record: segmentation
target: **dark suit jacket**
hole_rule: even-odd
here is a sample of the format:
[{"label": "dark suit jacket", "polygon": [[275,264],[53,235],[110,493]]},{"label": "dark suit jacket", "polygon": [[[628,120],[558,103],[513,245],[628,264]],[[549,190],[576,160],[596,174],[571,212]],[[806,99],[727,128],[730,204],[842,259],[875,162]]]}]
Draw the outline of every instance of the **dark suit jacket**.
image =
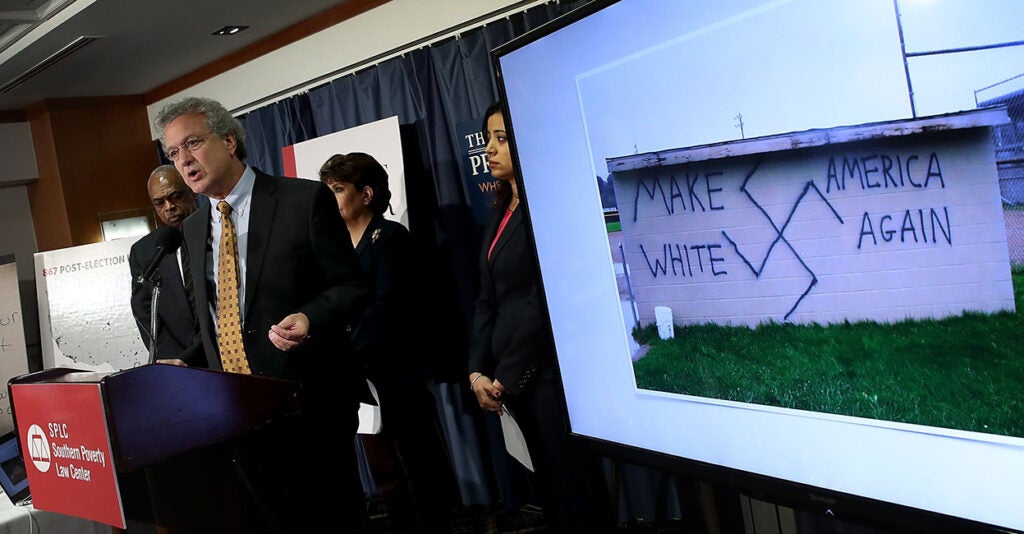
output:
[{"label": "dark suit jacket", "polygon": [[421,289],[427,280],[418,281],[419,269],[411,234],[402,224],[377,216],[369,223],[355,249],[364,275],[372,291],[373,299],[352,335],[353,342],[362,361],[366,363],[370,378],[376,383],[387,381],[399,383],[422,381],[428,377],[429,358],[434,350],[427,342],[432,333],[425,331],[423,314],[426,310]]},{"label": "dark suit jacket", "polygon": [[479,295],[475,305],[474,320],[470,351],[469,372],[481,372],[491,378],[497,378],[510,394],[519,394],[536,378],[549,378],[554,376],[554,349],[539,279],[538,267],[524,209],[517,209],[512,215],[488,259],[488,252],[505,210],[495,210],[486,228],[479,262],[480,278]]},{"label": "dark suit jacket", "polygon": [[[251,198],[247,242],[246,273],[242,335],[252,374],[299,381],[315,404],[348,391],[354,396],[362,392],[346,328],[354,323],[364,309],[367,293],[350,240],[333,195],[323,183],[303,179],[275,177],[257,171]],[[208,261],[216,262],[209,254],[210,209],[199,209],[183,222],[184,243],[189,249],[192,273],[206,273]],[[216,300],[216,291],[211,281],[203,281],[197,274],[196,297],[200,330],[210,369],[222,370],[209,303]],[[267,337],[271,327],[289,314],[303,312],[310,320],[309,338],[297,348],[287,352],[277,349]]]},{"label": "dark suit jacket", "polygon": [[[161,281],[158,310],[156,358],[181,358],[191,366],[206,367],[206,361],[194,314],[186,295],[176,254],[166,254],[159,264],[158,271]],[[136,281],[149,264],[156,252],[153,234],[148,234],[132,245],[129,255],[129,263],[132,280],[131,306],[142,339],[148,349],[151,343],[151,310],[153,283],[146,281],[140,285]]]}]

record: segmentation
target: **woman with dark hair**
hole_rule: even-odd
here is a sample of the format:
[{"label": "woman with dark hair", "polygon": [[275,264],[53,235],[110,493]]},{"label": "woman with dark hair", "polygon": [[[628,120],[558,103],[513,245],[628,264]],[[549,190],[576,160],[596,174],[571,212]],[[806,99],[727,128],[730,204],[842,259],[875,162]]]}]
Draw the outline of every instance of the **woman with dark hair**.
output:
[{"label": "woman with dark hair", "polygon": [[428,348],[416,345],[426,338],[419,330],[425,311],[420,297],[416,261],[412,236],[402,224],[384,218],[391,199],[387,170],[369,154],[355,152],[331,156],[320,168],[319,177],[334,193],[364,274],[373,293],[373,301],[351,333],[357,355],[378,392],[382,426],[380,434],[360,435],[375,485],[382,494],[393,532],[449,532],[452,513],[459,500],[458,488],[447,447],[442,436],[434,397],[429,388]]},{"label": "woman with dark hair", "polygon": [[495,103],[486,111],[483,126],[489,170],[497,182],[493,213],[486,227],[479,264],[480,276],[479,296],[476,302],[469,361],[469,385],[482,409],[502,415],[506,407],[521,428],[535,472],[546,520],[555,532],[597,532],[614,530],[614,520],[600,458],[576,447],[568,439],[564,401],[556,366],[554,344],[540,286],[538,268],[527,216],[522,209],[501,106]]}]

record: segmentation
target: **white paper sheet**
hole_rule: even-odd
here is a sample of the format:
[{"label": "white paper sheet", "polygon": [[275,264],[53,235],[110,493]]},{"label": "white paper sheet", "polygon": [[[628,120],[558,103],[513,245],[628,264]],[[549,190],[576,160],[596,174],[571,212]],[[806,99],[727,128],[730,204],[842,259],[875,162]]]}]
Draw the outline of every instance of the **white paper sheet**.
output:
[{"label": "white paper sheet", "polygon": [[534,471],[533,465],[521,430],[512,413],[505,404],[500,420],[506,448],[510,455],[532,472]]}]

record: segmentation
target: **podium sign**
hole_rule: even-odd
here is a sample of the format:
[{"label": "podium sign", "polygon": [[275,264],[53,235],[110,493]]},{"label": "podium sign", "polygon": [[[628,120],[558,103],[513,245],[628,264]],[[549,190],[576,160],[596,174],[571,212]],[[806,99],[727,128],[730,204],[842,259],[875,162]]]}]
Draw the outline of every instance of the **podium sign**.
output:
[{"label": "podium sign", "polygon": [[[294,381],[162,364],[153,364],[111,373],[64,368],[48,369],[11,378],[7,383],[15,425],[25,460],[33,502],[38,508],[125,528],[124,505],[117,475],[142,467],[166,466],[166,462],[190,451],[196,451],[237,439],[258,428],[265,429],[300,412],[304,403],[300,384]],[[197,532],[205,525],[184,517],[164,519],[180,523],[182,532]],[[176,504],[178,488],[168,484],[158,489],[169,504]]]},{"label": "podium sign", "polygon": [[[224,443],[300,413],[304,402],[300,384],[294,381],[161,364],[152,364],[112,373],[63,368],[48,369],[9,379],[8,388],[33,500],[37,508],[101,522],[123,529],[126,525],[117,474],[161,465],[180,455]],[[182,527],[183,532],[199,531],[203,525],[197,522]],[[159,489],[164,494],[180,489],[169,485]],[[173,517],[172,521],[193,519]]]},{"label": "podium sign", "polygon": [[126,525],[113,458],[100,387],[99,383],[59,384],[11,384],[11,394],[17,404],[17,426],[34,506],[39,509],[85,518],[124,529]]}]

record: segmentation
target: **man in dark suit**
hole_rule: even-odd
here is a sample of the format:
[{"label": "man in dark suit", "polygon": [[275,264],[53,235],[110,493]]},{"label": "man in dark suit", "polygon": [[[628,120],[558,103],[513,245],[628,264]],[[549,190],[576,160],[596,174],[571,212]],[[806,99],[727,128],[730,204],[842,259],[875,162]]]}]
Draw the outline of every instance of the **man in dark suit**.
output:
[{"label": "man in dark suit", "polygon": [[184,242],[196,280],[197,315],[209,368],[298,381],[303,386],[303,412],[246,436],[233,452],[249,511],[246,532],[311,532],[329,525],[333,531],[359,530],[366,512],[354,447],[358,405],[364,381],[357,371],[347,331],[363,312],[368,294],[344,224],[330,190],[318,181],[268,176],[245,164],[244,128],[220,103],[209,99],[190,97],[163,107],[155,120],[165,151],[192,190],[210,199],[210,209],[196,211],[183,224]]},{"label": "man in dark suit", "polygon": [[[155,357],[165,363],[205,366],[205,357],[198,334],[198,326],[185,289],[181,250],[163,256],[156,271],[160,281],[157,315]],[[153,171],[148,180],[148,193],[161,224],[179,229],[185,218],[197,209],[197,197],[185,184],[180,174],[172,165],[162,165]],[[139,239],[130,249],[129,263],[132,280],[131,306],[141,337],[148,349],[152,343],[152,326],[151,307],[154,285],[152,281],[138,282],[139,278],[156,254],[159,236],[154,232]]]}]

